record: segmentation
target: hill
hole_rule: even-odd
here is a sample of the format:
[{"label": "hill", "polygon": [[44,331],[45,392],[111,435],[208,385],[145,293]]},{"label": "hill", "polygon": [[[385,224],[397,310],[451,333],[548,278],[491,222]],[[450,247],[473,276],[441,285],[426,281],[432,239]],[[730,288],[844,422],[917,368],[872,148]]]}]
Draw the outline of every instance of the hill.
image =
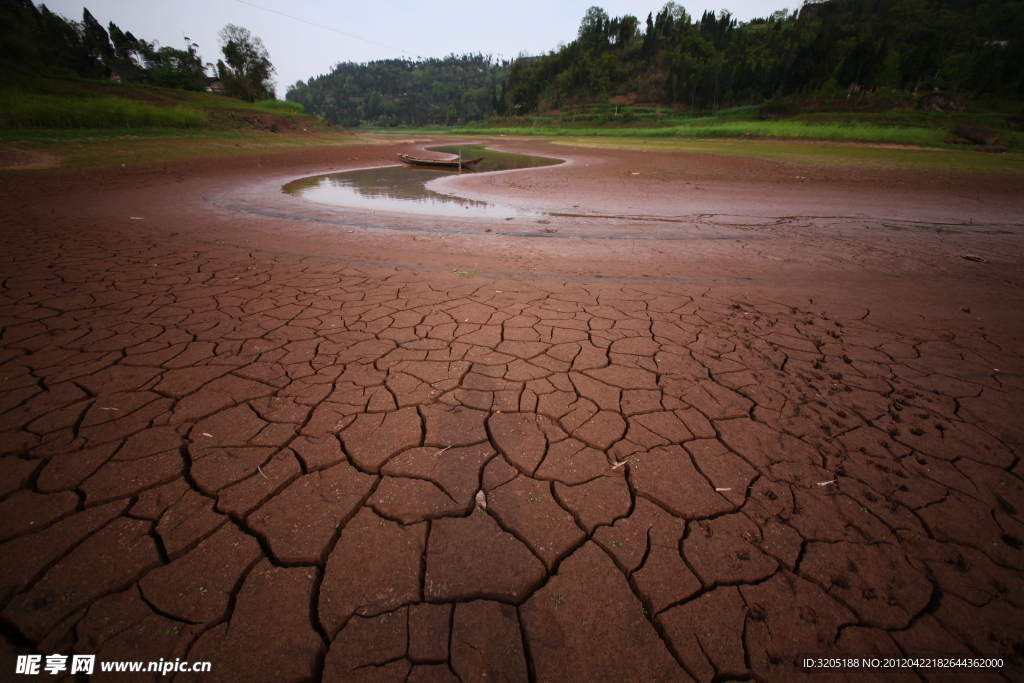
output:
[{"label": "hill", "polygon": [[542,57],[513,62],[496,106],[500,115],[513,116],[608,100],[617,96],[640,102],[661,104],[693,111],[713,111],[796,95],[834,96],[886,88],[897,93],[954,90],[971,97],[1024,99],[1024,3],[1017,0],[824,0],[806,3],[799,12],[781,12],[746,23],[737,22],[728,12],[707,12],[696,22],[676,3],[668,2],[657,15],[648,14],[644,31],[634,16],[610,17],[598,7],[591,7],[582,21],[575,41]]},{"label": "hill", "polygon": [[499,85],[508,74],[508,62],[494,62],[490,56],[476,54],[415,61],[403,59],[375,61],[363,64],[339,63],[332,72],[288,87],[286,99],[303,105],[307,112],[323,117],[327,121],[345,126],[450,125],[486,118],[494,113]]}]

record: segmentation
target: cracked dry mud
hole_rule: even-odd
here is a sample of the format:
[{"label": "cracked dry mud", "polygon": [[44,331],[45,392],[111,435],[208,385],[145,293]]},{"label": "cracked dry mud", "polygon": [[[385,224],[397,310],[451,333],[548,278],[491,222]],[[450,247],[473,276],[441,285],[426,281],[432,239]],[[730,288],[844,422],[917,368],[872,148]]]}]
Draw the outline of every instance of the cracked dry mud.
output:
[{"label": "cracked dry mud", "polygon": [[[15,653],[89,653],[102,660],[180,658],[214,663],[200,681],[425,681],[1020,680],[1024,633],[1024,478],[1019,318],[1002,334],[873,323],[871,316],[838,314],[758,282],[720,288],[641,278],[597,280],[499,270],[459,278],[447,266],[462,253],[373,253],[322,255],[312,237],[283,237],[259,255],[247,239],[277,230],[279,218],[257,225],[198,200],[208,178],[178,167],[135,178],[71,178],[59,200],[26,182],[5,191],[18,211],[5,217],[0,365],[0,662],[7,677]],[[794,668],[795,654],[932,654],[1001,655],[1008,663],[1002,671],[806,674]],[[141,212],[148,206],[146,227],[108,216]],[[176,214],[156,198],[192,207]]]}]

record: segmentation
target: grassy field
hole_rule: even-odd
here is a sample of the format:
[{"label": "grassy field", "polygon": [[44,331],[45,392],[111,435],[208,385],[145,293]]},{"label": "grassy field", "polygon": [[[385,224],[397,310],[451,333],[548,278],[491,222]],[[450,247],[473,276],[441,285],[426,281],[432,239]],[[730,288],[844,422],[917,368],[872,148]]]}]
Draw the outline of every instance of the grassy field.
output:
[{"label": "grassy field", "polygon": [[925,128],[909,127],[887,127],[858,122],[819,124],[796,121],[718,121],[696,120],[692,123],[670,127],[648,128],[472,128],[452,129],[453,134],[553,135],[557,136],[661,138],[742,138],[747,137],[875,143],[923,146],[945,146],[942,132]]},{"label": "grassy field", "polygon": [[99,96],[79,98],[31,93],[15,90],[0,91],[0,117],[8,128],[80,129],[85,128],[198,128],[208,123],[208,114],[200,109],[184,106],[160,107],[127,99],[109,96]]},{"label": "grassy field", "polygon": [[170,89],[152,86],[40,75],[16,70],[5,70],[0,81],[0,134],[4,140],[18,139],[18,133],[42,129],[55,130],[88,129],[92,130],[161,129],[169,128],[223,130],[278,128],[296,126],[328,130],[330,125],[315,117],[305,115],[300,104],[283,101],[267,101],[252,103],[209,93]]},{"label": "grassy field", "polygon": [[869,106],[874,100],[857,102],[855,107],[838,100],[832,103],[791,101],[733,108],[710,115],[676,111],[667,107],[598,105],[545,114],[494,119],[453,128],[401,128],[383,130],[424,134],[601,137],[649,139],[766,139],[839,142],[915,146],[945,149],[969,149],[972,145],[953,133],[956,127],[962,125],[984,125],[996,131],[999,144],[1013,151],[1024,151],[1024,133],[1009,128],[1007,117],[1020,111],[1020,102],[997,101],[971,102],[964,113],[927,112],[915,109],[911,101],[900,101],[896,109],[873,113]]},{"label": "grassy field", "polygon": [[16,71],[4,71],[0,84],[0,145],[16,154],[39,153],[64,168],[85,168],[164,161],[194,157],[266,153],[314,147],[351,144],[355,139],[342,129],[303,113],[300,104],[283,101],[246,102],[215,94],[73,78],[46,76]]},{"label": "grassy field", "polygon": [[[946,121],[919,124],[887,125],[857,119],[852,116],[842,120],[822,116],[799,119],[767,120],[721,120],[717,117],[695,119],[689,123],[668,127],[646,128],[612,128],[502,127],[466,127],[450,129],[450,133],[460,135],[541,135],[587,137],[631,137],[645,139],[672,138],[713,139],[724,138],[765,138],[900,145],[956,149],[965,149],[973,145],[953,134],[953,129],[958,125],[976,125],[975,122],[951,125]],[[999,136],[998,143],[1013,151],[1024,151],[1024,133],[996,124],[991,126]]]}]

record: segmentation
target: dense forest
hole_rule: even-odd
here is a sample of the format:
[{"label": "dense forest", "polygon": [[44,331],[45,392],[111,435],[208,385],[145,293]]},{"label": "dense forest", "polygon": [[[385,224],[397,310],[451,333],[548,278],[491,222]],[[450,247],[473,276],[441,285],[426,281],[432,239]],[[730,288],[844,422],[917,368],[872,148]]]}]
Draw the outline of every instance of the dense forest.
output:
[{"label": "dense forest", "polygon": [[197,46],[186,38],[185,49],[178,49],[139,39],[111,22],[106,29],[84,8],[82,22],[70,21],[52,12],[43,5],[38,7],[29,0],[0,0],[0,61],[55,75],[72,75],[90,78],[104,78],[114,72],[123,80],[146,82],[166,87],[201,90],[209,80]]},{"label": "dense forest", "polygon": [[808,0],[799,11],[782,11],[741,24],[727,12],[707,12],[696,20],[674,1],[649,14],[644,22],[632,16],[610,17],[600,7],[591,7],[583,18],[575,40],[547,54],[498,64],[478,54],[417,61],[399,60],[339,64],[332,72],[289,87],[286,97],[331,122],[346,125],[452,124],[492,116],[513,116],[601,102],[620,94],[636,101],[701,111],[758,103],[790,95],[832,95],[847,89],[888,88],[895,90],[957,90],[973,98],[985,95],[1015,99],[1024,96],[1024,0]]},{"label": "dense forest", "polygon": [[198,91],[217,81],[225,94],[251,101],[274,98],[273,67],[262,41],[243,28],[229,24],[220,31],[224,60],[205,64],[197,52],[198,46],[186,37],[184,50],[137,38],[111,21],[105,29],[85,7],[82,22],[71,21],[30,0],[0,0],[0,66],[8,65],[44,74],[102,78]]},{"label": "dense forest", "polygon": [[768,98],[797,94],[831,94],[841,89],[885,87],[899,90],[938,89],[963,91],[970,96],[988,95],[1015,98],[1024,95],[1024,1],[1002,0],[821,0],[806,3],[798,12],[779,11],[767,18],[740,24],[727,13],[707,12],[696,22],[674,1],[647,17],[644,29],[634,16],[610,17],[597,6],[587,11],[575,41],[545,56],[514,61],[495,108],[500,115],[513,115],[556,109],[561,106],[607,100],[610,96],[635,93],[638,101],[677,105],[699,110],[764,102]]},{"label": "dense forest", "polygon": [[497,103],[498,89],[508,74],[508,62],[494,62],[490,56],[476,54],[415,61],[400,59],[375,61],[365,64],[341,63],[330,73],[288,87],[285,99],[302,104],[307,113],[318,115],[333,123],[347,126],[370,125],[398,125],[453,124],[484,118],[492,114]]},{"label": "dense forest", "polygon": [[[630,15],[611,17],[598,6],[588,9],[573,41],[541,56],[521,57],[509,64],[478,53],[414,61],[403,59],[338,64],[331,73],[288,86],[287,99],[303,105],[306,111],[339,125],[453,125],[495,116],[517,116],[609,101],[612,97],[699,112],[752,104],[793,95],[829,97],[851,89],[887,88],[898,91],[953,90],[971,97],[989,96],[1010,99],[1024,98],[1024,0],[807,0],[800,10],[739,23],[726,11],[693,17],[673,1],[641,20]],[[183,50],[139,39],[112,22],[105,28],[85,8],[81,22],[70,21],[29,0],[0,0],[0,65],[11,64],[39,72],[116,79],[191,90],[204,89],[217,77],[227,93],[250,101],[273,98],[272,65],[260,40],[239,27],[227,26],[221,33],[224,60],[204,65],[196,45],[187,39]]]}]

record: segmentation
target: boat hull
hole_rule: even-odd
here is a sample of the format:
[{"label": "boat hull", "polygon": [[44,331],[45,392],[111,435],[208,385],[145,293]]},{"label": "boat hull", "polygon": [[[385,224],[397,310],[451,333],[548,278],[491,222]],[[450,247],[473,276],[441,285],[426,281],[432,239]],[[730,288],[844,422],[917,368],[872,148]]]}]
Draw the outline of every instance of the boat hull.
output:
[{"label": "boat hull", "polygon": [[447,160],[425,159],[409,156],[411,155],[398,154],[399,159],[408,164],[413,165],[434,167],[447,168],[470,168],[484,159],[482,157],[476,159],[459,161],[458,159],[454,160]]}]

